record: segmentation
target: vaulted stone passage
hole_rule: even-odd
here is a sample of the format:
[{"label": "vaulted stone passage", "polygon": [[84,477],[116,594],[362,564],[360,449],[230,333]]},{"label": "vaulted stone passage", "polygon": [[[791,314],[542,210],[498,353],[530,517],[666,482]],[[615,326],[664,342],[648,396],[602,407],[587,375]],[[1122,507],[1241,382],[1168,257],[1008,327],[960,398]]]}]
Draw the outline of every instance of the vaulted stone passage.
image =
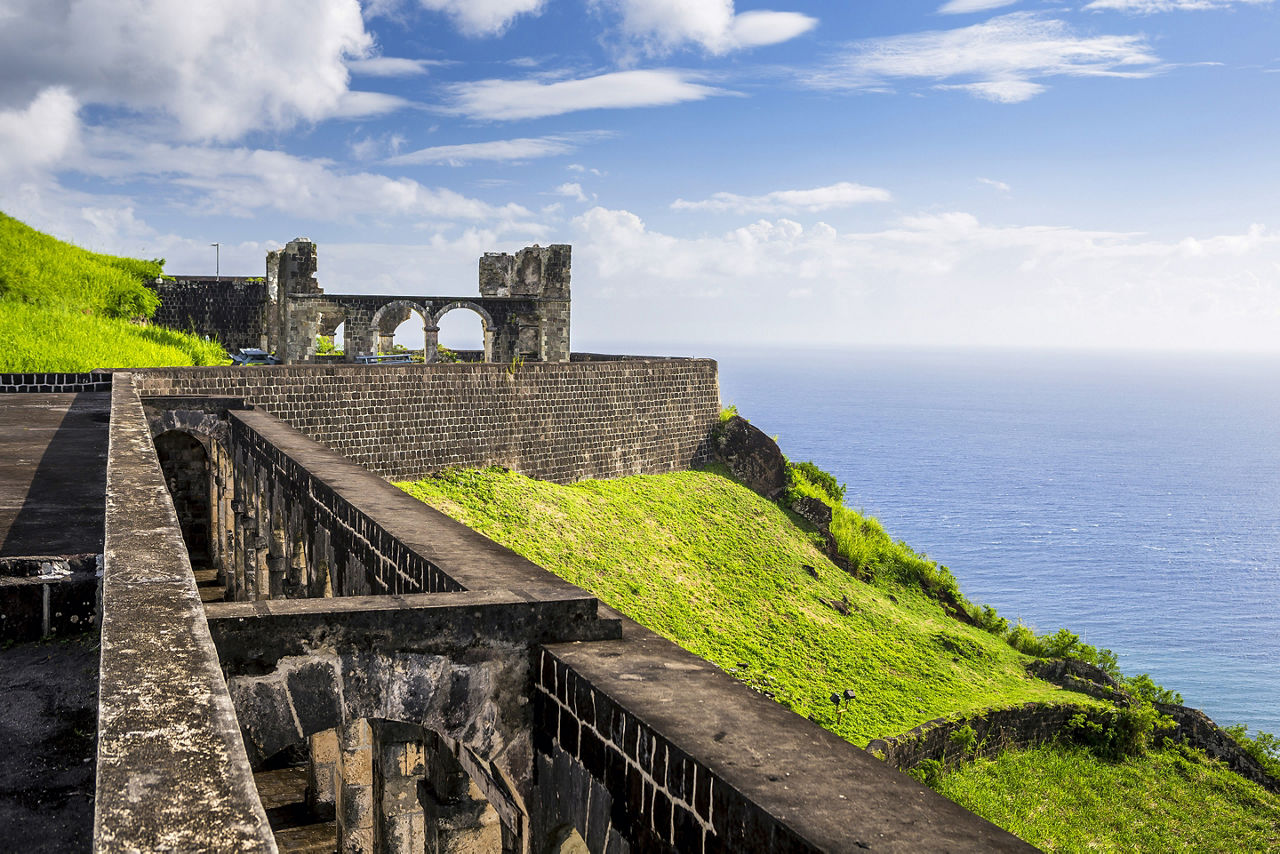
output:
[{"label": "vaulted stone passage", "polygon": [[170,430],[155,438],[155,447],[165,480],[176,509],[181,530],[193,566],[207,567],[212,559],[211,536],[212,521],[211,474],[209,455],[204,446],[197,438],[186,432]]}]

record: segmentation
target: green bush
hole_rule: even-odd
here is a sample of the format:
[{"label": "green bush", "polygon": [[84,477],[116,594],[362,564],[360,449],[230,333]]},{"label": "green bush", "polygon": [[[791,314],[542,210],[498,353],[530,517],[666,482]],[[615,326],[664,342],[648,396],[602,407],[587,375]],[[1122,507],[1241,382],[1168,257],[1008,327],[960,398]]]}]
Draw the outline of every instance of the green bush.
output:
[{"label": "green bush", "polygon": [[794,483],[797,478],[804,478],[808,483],[822,491],[833,503],[842,504],[845,496],[845,486],[839,483],[835,476],[821,469],[813,463],[805,461],[796,463],[788,462],[787,467],[789,482]]},{"label": "green bush", "polygon": [[1126,757],[1143,755],[1153,746],[1157,732],[1174,727],[1173,720],[1157,711],[1148,703],[1141,703],[1125,708],[1109,708],[1097,713],[1103,720],[1095,720],[1088,718],[1082,713],[1074,715],[1069,721],[1065,731],[1070,739],[1088,748],[1101,758],[1115,762]]}]

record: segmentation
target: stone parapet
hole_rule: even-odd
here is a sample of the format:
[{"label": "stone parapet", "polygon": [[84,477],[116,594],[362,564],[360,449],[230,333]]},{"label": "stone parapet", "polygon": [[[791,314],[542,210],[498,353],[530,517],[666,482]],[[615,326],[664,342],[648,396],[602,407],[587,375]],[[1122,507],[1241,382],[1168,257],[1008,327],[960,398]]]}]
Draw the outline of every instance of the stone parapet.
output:
[{"label": "stone parapet", "polygon": [[98,851],[236,850],[274,852],[277,848],[256,790],[230,698],[207,625],[174,510],[166,490],[142,407],[129,373],[117,373],[113,387],[107,483],[94,848]]},{"label": "stone parapet", "polygon": [[643,359],[606,362],[532,363],[518,366],[487,364],[269,366],[239,369],[209,368],[152,369],[134,372],[139,389],[146,395],[209,395],[244,399],[378,475],[392,480],[415,479],[448,467],[504,466],[536,478],[560,482],[684,470],[711,460],[709,438],[720,413],[716,362],[703,359]]}]

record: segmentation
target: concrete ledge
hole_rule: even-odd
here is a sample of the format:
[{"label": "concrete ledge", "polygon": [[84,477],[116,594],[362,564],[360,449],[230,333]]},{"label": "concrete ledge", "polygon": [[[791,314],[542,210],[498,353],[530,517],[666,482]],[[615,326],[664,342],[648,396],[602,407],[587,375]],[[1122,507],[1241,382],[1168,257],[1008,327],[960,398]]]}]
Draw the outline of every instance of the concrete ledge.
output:
[{"label": "concrete ledge", "polygon": [[490,590],[478,592],[211,603],[206,606],[209,628],[227,674],[266,672],[282,657],[305,655],[320,649],[364,649],[463,656],[482,648],[511,645],[526,646],[558,641],[615,639],[622,637],[619,619],[599,620],[597,599],[575,590],[553,598],[525,591]]},{"label": "concrete ledge", "polygon": [[173,509],[156,457],[144,413],[129,374],[117,372],[113,386],[107,480],[99,721],[94,847],[98,851],[157,851],[196,850],[277,851],[258,795]]},{"label": "concrete ledge", "polygon": [[539,674],[534,745],[553,762],[544,770],[565,785],[585,785],[593,791],[589,815],[577,817],[580,832],[590,839],[618,833],[632,840],[647,840],[657,850],[728,852],[754,850],[927,852],[1030,852],[1036,849],[896,771],[846,741],[737,682],[714,666],[626,619],[622,641],[545,646]]}]

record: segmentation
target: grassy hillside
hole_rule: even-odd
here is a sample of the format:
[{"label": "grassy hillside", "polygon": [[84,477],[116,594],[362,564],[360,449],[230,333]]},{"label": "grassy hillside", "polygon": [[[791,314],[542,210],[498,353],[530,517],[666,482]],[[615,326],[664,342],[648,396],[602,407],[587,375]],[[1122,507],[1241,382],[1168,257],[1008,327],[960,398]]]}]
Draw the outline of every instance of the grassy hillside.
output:
[{"label": "grassy hillside", "polygon": [[1084,748],[1043,747],[1006,753],[995,759],[960,765],[933,785],[940,793],[1046,851],[1259,852],[1280,850],[1280,798],[1249,782],[1197,752],[1172,748],[1115,762],[1101,760]]},{"label": "grassy hillside", "polygon": [[[1079,651],[1081,644],[1068,631],[1042,638],[959,600],[985,629],[948,617],[939,601],[958,591],[949,573],[886,535],[876,522],[847,510],[831,526],[866,584],[832,564],[817,547],[818,535],[793,516],[713,470],[554,485],[498,469],[445,472],[437,477],[397,486],[587,590],[615,608],[860,746],[875,737],[894,736],[935,717],[1033,700],[1089,702],[1087,698],[1026,676],[1024,648]],[[1280,851],[1280,799],[1195,752],[1172,748],[1109,762],[1084,749],[1055,747],[1006,754],[995,760],[952,767],[928,781],[940,792],[1048,851]],[[850,687],[858,698],[838,720],[829,697]],[[1107,659],[1109,653],[1088,648],[1084,658]],[[805,494],[817,494],[813,481],[799,484]]]},{"label": "grassy hillside", "polygon": [[220,346],[186,334],[144,325],[140,321],[153,315],[159,300],[143,282],[160,274],[162,262],[124,258],[89,252],[37,231],[0,212],[0,371],[85,371],[97,368],[138,367],[226,363],[226,354]]},{"label": "grassy hillside", "polygon": [[[857,744],[903,731],[946,714],[1034,700],[1059,701],[1065,692],[1025,674],[1026,658],[998,637],[952,619],[918,587],[862,584],[832,564],[783,510],[716,472],[691,472],[556,485],[498,469],[448,472],[438,478],[398,486],[599,597],[620,611]],[[830,695],[852,688],[859,698],[838,722]]]}]

